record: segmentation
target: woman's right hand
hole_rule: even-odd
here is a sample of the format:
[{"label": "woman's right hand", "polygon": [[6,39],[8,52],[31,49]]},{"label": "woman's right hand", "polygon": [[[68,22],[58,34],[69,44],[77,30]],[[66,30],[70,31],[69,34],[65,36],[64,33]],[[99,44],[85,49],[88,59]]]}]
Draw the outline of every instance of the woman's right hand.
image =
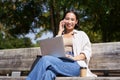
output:
[{"label": "woman's right hand", "polygon": [[65,29],[65,20],[61,20],[59,24],[59,28],[58,35],[62,35],[62,34]]}]

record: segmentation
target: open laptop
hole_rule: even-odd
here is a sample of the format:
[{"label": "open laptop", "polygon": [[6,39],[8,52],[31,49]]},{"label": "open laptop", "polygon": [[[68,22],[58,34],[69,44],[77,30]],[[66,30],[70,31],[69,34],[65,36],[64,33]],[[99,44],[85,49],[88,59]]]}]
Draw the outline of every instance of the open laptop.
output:
[{"label": "open laptop", "polygon": [[43,56],[46,55],[51,55],[57,57],[65,57],[65,53],[63,41],[63,37],[62,36],[58,36],[60,37],[49,38],[41,40],[40,41],[40,45],[41,53]]},{"label": "open laptop", "polygon": [[63,38],[62,36],[58,36],[60,37],[49,38],[41,40],[40,41],[40,47],[42,56],[47,55],[49,55],[61,58],[62,59],[69,61],[74,62],[74,60],[69,58],[65,57],[65,51],[64,47]]}]

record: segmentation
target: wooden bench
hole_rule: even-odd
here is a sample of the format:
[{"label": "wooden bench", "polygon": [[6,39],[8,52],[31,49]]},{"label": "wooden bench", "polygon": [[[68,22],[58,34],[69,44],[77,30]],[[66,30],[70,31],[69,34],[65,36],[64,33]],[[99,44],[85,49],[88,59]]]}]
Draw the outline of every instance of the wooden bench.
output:
[{"label": "wooden bench", "polygon": [[[41,57],[37,55],[41,55],[40,50],[40,48],[38,47],[35,48],[26,48],[14,49],[0,50],[0,80],[25,80],[26,77],[30,71],[32,67],[32,65],[37,61],[35,60],[40,58]],[[109,77],[109,79],[108,80],[113,78],[111,77],[117,78],[115,79],[120,79],[120,48],[120,42],[110,42],[108,43],[96,43],[92,44],[92,51],[93,51],[89,66],[93,73],[97,74],[98,75],[98,78],[95,80],[99,79],[99,77],[102,77],[105,79],[105,78]],[[75,80],[72,78],[70,79],[68,80]],[[16,79],[13,79],[13,77],[16,77]],[[74,79],[76,80],[81,79],[77,78],[79,79]],[[56,79],[59,80],[59,79],[60,78]],[[102,80],[101,78],[100,80]],[[18,77],[19,76],[21,77]]]},{"label": "wooden bench", "polygon": [[120,76],[120,42],[115,42],[111,43],[103,43],[93,44],[92,47],[93,54],[91,55],[93,55],[89,64],[90,69],[99,76]]}]

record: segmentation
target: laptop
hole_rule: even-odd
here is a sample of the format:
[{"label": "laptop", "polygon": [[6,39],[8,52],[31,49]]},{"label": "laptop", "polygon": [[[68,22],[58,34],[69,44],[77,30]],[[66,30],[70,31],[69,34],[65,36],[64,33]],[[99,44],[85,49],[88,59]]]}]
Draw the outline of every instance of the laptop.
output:
[{"label": "laptop", "polygon": [[42,56],[47,55],[49,55],[57,57],[65,57],[65,52],[64,48],[63,37],[61,36],[57,37],[44,39],[39,41],[40,43],[40,47]]},{"label": "laptop", "polygon": [[40,41],[40,47],[42,56],[49,55],[56,57],[58,57],[66,61],[66,60],[69,61],[74,62],[74,60],[70,58],[65,57],[65,51],[64,47],[63,38],[62,36],[58,36],[60,37],[49,38],[41,40]]}]

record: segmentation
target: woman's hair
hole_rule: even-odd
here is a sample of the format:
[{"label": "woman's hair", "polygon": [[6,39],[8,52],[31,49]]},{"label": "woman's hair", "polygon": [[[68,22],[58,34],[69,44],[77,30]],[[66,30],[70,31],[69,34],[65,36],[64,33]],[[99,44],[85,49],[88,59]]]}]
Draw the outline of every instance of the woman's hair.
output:
[{"label": "woman's hair", "polygon": [[70,10],[66,12],[65,11],[63,18],[64,19],[67,13],[72,13],[76,16],[76,20],[78,20],[78,22],[75,26],[75,29],[79,27],[79,17],[76,11],[74,10]]}]

